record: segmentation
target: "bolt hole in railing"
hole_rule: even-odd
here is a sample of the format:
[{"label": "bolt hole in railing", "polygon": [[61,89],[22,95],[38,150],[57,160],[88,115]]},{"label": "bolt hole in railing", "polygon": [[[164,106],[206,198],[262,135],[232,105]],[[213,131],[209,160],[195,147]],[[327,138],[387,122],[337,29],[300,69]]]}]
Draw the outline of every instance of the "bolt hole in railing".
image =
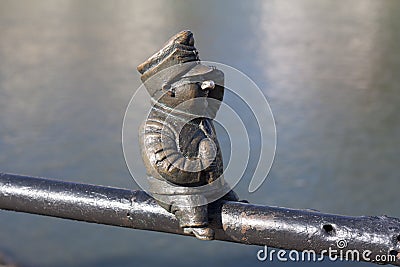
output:
[{"label": "bolt hole in railing", "polygon": [[322,227],[326,234],[330,235],[334,235],[335,233],[335,229],[333,225],[331,224],[324,224],[323,227]]}]

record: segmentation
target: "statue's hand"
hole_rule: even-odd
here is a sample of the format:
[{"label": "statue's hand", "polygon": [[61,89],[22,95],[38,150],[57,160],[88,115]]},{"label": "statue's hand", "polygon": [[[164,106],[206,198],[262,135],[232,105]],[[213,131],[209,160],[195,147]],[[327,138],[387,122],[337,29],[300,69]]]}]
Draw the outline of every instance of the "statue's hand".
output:
[{"label": "statue's hand", "polygon": [[202,164],[202,168],[203,170],[209,167],[214,163],[217,153],[217,147],[213,141],[213,140],[209,138],[205,138],[200,142],[199,147],[199,158]]}]

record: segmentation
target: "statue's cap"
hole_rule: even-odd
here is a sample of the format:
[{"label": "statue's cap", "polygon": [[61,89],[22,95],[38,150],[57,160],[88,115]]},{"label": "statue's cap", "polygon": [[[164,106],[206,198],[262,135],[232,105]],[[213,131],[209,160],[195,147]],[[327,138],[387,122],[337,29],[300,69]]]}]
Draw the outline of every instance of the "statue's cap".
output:
[{"label": "statue's cap", "polygon": [[197,50],[194,46],[194,40],[192,32],[188,30],[184,30],[171,37],[163,46],[162,48],[137,67],[137,70],[144,76],[145,80],[156,73],[164,69],[174,65],[199,60]]},{"label": "statue's cap", "polygon": [[141,79],[152,96],[160,88],[161,84],[168,82],[184,75],[187,77],[188,72],[192,69],[191,73],[195,75],[200,75],[211,71],[212,68],[199,64],[198,52],[194,45],[194,40],[192,32],[188,30],[184,30],[174,35],[165,43],[161,49],[136,68],[141,74]]}]

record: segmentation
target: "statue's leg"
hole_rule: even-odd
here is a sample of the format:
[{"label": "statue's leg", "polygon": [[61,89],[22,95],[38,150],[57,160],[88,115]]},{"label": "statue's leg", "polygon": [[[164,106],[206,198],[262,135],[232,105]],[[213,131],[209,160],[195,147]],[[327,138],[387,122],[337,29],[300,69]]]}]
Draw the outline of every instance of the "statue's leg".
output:
[{"label": "statue's leg", "polygon": [[193,234],[199,239],[204,240],[210,240],[214,239],[214,230],[208,227],[208,209],[207,200],[203,193],[204,192],[196,192],[196,189],[174,185],[162,180],[160,180],[149,177],[150,190],[153,196],[161,207],[174,214],[179,221],[180,227],[182,227],[186,233]]},{"label": "statue's leg", "polygon": [[214,230],[208,227],[208,205],[189,207],[191,206],[175,206],[174,203],[171,207],[171,212],[176,216],[179,221],[181,227],[184,229],[185,233],[194,234],[198,239],[203,240],[214,240]]}]

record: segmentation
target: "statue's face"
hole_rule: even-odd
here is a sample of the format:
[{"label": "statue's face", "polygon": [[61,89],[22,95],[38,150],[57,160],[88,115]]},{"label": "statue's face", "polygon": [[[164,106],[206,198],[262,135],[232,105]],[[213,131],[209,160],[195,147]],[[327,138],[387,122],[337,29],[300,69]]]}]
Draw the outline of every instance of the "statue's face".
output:
[{"label": "statue's face", "polygon": [[[192,81],[184,81],[184,80],[177,82],[170,87],[164,88],[165,94],[158,101],[172,108],[175,108],[181,111],[193,114],[207,114],[208,117],[214,118],[218,110],[223,99],[224,90],[223,81],[223,75],[221,80],[221,75],[213,75],[209,75],[202,77],[198,77]],[[213,72],[218,72],[218,74],[223,73],[215,69]],[[207,79],[209,78],[219,78],[217,79]]]}]

